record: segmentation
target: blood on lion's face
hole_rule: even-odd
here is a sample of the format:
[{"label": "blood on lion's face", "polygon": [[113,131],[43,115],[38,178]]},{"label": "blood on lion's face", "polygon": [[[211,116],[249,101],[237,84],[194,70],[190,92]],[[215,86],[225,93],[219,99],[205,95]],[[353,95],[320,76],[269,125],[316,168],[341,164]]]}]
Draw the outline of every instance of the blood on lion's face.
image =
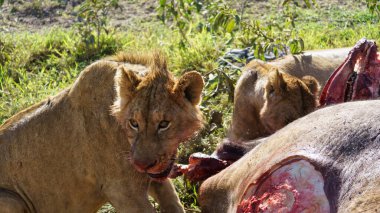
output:
[{"label": "blood on lion's face", "polygon": [[164,179],[169,175],[175,159],[179,143],[184,142],[202,127],[202,115],[198,107],[201,99],[201,93],[204,84],[201,75],[194,71],[186,73],[177,80],[172,75],[167,69],[165,59],[156,54],[153,58],[153,63],[143,77],[130,69],[125,64],[119,67],[115,77],[116,84],[116,88],[118,95],[112,109],[113,114],[124,129],[131,147],[129,158],[132,164],[137,171],[146,173],[154,179]]}]

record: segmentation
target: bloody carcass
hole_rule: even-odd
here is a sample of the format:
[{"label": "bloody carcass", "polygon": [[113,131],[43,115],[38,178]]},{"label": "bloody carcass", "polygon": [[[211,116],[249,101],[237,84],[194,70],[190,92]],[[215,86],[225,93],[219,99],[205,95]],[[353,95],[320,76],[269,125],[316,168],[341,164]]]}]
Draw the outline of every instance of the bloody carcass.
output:
[{"label": "bloody carcass", "polygon": [[323,108],[293,122],[269,137],[262,139],[258,145],[236,162],[216,175],[208,179],[201,185],[200,194],[200,202],[203,212],[207,213],[238,212],[316,212],[375,212],[380,210],[380,100],[349,102]]},{"label": "bloody carcass", "polygon": [[340,103],[353,100],[358,100],[375,99],[380,97],[380,55],[377,51],[376,42],[364,39],[361,39],[349,53],[343,64],[338,67],[330,77],[323,89],[320,98],[320,103],[322,106],[331,104]]},{"label": "bloody carcass", "polygon": [[[349,52],[347,48],[313,52],[310,52],[297,58],[296,56],[289,56],[285,59],[272,62],[274,65],[285,68],[290,73],[298,77],[300,77],[306,74],[312,75],[324,83],[327,77],[331,72],[331,66],[334,65],[338,67],[329,78],[324,88],[320,98],[320,102],[322,106],[330,104],[353,100],[374,99],[380,97],[380,61],[375,42],[364,39],[361,39]],[[235,143],[239,136],[233,131],[229,134],[233,136],[226,139],[221,143],[216,151],[210,156],[197,153],[190,157],[189,165],[183,165],[175,167],[172,177],[175,177],[183,173],[192,181],[198,181],[203,180],[215,174],[246,153],[244,150],[255,145],[248,143]],[[241,120],[249,117],[249,115],[238,116]],[[310,73],[310,70],[316,70],[320,73]],[[342,55],[348,54],[346,58],[343,62]],[[235,99],[235,110],[241,106],[236,106],[237,101]],[[243,98],[249,98],[243,95],[236,96]],[[234,111],[233,123],[237,113]],[[243,133],[246,130],[238,130]],[[248,139],[254,139],[258,137],[252,137]],[[314,68],[319,65],[320,69]]]}]

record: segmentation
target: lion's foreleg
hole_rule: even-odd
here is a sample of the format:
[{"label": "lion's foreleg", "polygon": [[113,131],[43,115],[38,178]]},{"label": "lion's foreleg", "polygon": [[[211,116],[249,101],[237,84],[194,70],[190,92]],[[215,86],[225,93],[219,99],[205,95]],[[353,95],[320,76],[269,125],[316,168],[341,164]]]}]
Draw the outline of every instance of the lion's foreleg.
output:
[{"label": "lion's foreleg", "polygon": [[156,182],[152,181],[150,186],[149,189],[149,195],[150,195],[159,203],[160,207],[160,211],[164,213],[183,213],[185,212],[173,185],[171,181],[167,179],[168,180],[166,180],[162,182]]},{"label": "lion's foreleg", "polygon": [[155,211],[151,203],[149,202],[147,193],[148,189],[148,185],[141,182],[136,181],[132,186],[126,182],[120,181],[122,182],[117,182],[110,185],[106,187],[105,192],[108,199],[115,208],[117,212],[122,213],[151,213],[155,212]]}]

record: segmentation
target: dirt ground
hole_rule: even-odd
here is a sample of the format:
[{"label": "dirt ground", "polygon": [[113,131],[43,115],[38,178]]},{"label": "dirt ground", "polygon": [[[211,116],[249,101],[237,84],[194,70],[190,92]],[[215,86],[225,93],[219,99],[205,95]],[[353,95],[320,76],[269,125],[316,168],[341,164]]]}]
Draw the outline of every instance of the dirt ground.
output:
[{"label": "dirt ground", "polygon": [[[77,16],[76,7],[85,0],[5,0],[4,4],[0,9],[0,32],[12,32],[20,30],[33,31],[54,27],[59,27],[68,28],[78,21]],[[111,11],[109,15],[111,24],[118,28],[124,29],[135,28],[142,23],[158,21],[156,17],[156,9],[158,0],[119,0],[120,8]],[[244,6],[244,13],[246,18],[257,18],[263,16],[268,10],[273,9],[273,6],[280,7],[283,0],[237,0],[233,1],[226,1],[234,7],[240,13]],[[316,0],[320,8],[328,9],[331,7],[339,7],[346,8],[359,6],[364,8],[365,4],[357,1],[353,2],[344,0]]]},{"label": "dirt ground", "polygon": [[[20,0],[6,0],[0,11],[0,32],[11,32],[19,30],[36,31],[43,29],[54,27],[59,27],[68,28],[78,21],[76,16],[77,14],[76,7],[84,0],[28,0],[24,1]],[[130,26],[134,26],[136,23],[156,21],[155,9],[156,7],[156,0],[120,0],[119,2],[120,8],[112,10],[109,15],[110,17],[110,21],[113,26],[127,28]]]}]

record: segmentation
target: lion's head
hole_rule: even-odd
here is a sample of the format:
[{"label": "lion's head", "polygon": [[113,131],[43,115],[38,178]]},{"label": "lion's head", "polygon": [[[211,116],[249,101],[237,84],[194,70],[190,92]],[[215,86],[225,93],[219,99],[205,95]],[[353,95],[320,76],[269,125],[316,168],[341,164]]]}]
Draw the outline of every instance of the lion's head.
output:
[{"label": "lion's head", "polygon": [[[186,140],[202,127],[202,116],[198,106],[201,99],[201,94],[204,84],[203,80],[200,74],[194,71],[186,73],[177,80],[172,75],[168,70],[165,59],[160,54],[156,53],[152,57],[143,59],[148,67],[148,71],[142,76],[123,65],[118,68],[115,78],[117,98],[112,108],[112,113],[120,124],[125,130],[131,147],[130,158],[131,162],[138,171],[148,173],[149,176],[155,179],[165,178],[169,173],[175,159],[179,143]],[[134,56],[135,59],[142,56]]]},{"label": "lion's head", "polygon": [[316,96],[319,90],[319,85],[316,79],[310,76],[306,76],[301,79],[288,74],[284,73],[278,68],[258,60],[255,60],[246,66],[244,71],[237,84],[235,91],[235,98],[233,118],[230,134],[230,139],[237,141],[243,141],[265,136],[273,133],[294,120],[307,114],[315,109],[317,105]]}]

